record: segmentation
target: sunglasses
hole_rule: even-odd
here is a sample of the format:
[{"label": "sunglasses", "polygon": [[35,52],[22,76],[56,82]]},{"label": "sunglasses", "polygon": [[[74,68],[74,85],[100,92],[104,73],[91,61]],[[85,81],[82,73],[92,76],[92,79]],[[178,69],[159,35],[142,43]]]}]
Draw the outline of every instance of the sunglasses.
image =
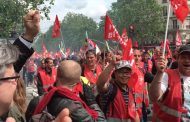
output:
[{"label": "sunglasses", "polygon": [[19,79],[21,77],[19,76],[12,76],[14,77],[10,77],[0,78],[0,81],[9,80],[15,79]]}]

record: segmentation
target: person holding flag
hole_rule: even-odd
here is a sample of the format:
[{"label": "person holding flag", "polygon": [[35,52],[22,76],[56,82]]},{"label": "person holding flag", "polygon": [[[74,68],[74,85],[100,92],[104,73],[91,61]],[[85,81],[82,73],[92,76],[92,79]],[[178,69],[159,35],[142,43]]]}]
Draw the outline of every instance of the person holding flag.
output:
[{"label": "person holding flag", "polygon": [[[133,122],[140,122],[140,119],[135,105],[135,101],[134,90],[135,82],[137,81],[138,77],[137,75],[132,73],[132,66],[129,61],[125,60],[121,60],[116,56],[114,56],[112,61],[111,62],[100,75],[96,84],[97,84],[97,88],[99,93],[99,97],[98,98],[99,104],[104,113],[107,118],[107,122],[121,122],[125,121],[126,122],[131,120]],[[111,80],[110,76],[112,76]]]},{"label": "person holding flag", "polygon": [[153,81],[152,81],[149,94],[151,99],[153,103],[153,122],[161,121],[166,122],[170,121],[177,122],[185,122],[190,121],[190,103],[189,105],[190,97],[190,93],[189,95],[190,87],[190,45],[183,45],[185,46],[181,46],[179,50],[177,59],[178,67],[177,69],[166,69],[167,65],[167,59],[160,55],[156,61],[157,72],[155,76]]}]

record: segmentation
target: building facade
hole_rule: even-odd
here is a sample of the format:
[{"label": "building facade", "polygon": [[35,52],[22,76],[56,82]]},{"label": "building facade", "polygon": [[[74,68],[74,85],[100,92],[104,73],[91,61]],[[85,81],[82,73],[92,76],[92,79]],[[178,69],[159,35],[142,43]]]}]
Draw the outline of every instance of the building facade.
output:
[{"label": "building facade", "polygon": [[[179,20],[178,21],[172,9],[171,7],[171,9],[169,22],[168,33],[168,39],[172,42],[170,43],[174,43],[175,42],[176,32],[177,31],[178,31],[184,44],[187,42],[190,42],[190,13],[188,16],[184,21],[182,24]],[[163,6],[163,15],[166,20],[167,18],[169,5],[169,1],[171,0],[157,0],[159,5]],[[190,0],[186,0],[188,1],[189,9],[190,7]]]}]

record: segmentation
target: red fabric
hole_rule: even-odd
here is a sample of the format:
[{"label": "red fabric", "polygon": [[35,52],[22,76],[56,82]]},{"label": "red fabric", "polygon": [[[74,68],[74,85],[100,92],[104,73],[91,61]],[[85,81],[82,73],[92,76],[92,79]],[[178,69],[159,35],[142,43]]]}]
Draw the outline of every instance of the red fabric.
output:
[{"label": "red fabric", "polygon": [[96,47],[96,43],[94,42],[90,39],[86,39],[88,44],[88,49],[95,49]]},{"label": "red fabric", "polygon": [[[181,94],[182,96],[181,82],[179,72],[176,70],[172,70],[170,69],[166,71],[168,75],[168,86],[170,87],[166,96],[163,100],[160,101],[160,103],[172,109],[176,109],[174,110],[182,112],[186,113],[188,111],[181,106],[183,106],[182,103],[182,98]],[[154,113],[156,117],[165,122],[170,122],[168,121],[175,122],[181,122],[180,118],[173,116],[170,115],[161,110],[158,104],[156,103],[154,103],[153,106],[153,113]],[[156,122],[155,117],[154,119],[153,117],[153,122]],[[152,116],[154,117],[154,115]]]},{"label": "red fabric", "polygon": [[177,46],[181,46],[182,45],[182,41],[178,31],[176,32],[176,36],[175,45]]},{"label": "red fabric", "polygon": [[121,36],[122,38],[122,40],[127,41],[128,37],[126,28],[124,28]]},{"label": "red fabric", "polygon": [[[134,88],[135,90],[135,94],[138,94],[136,98],[135,97],[136,103],[136,104],[141,105],[142,105],[143,100],[143,96],[141,95],[144,95],[145,84],[144,79],[144,75],[142,71],[137,67],[135,71],[135,72],[138,76],[138,80],[137,78]],[[138,107],[137,111],[140,117],[142,117],[142,108],[140,107]],[[142,96],[139,96],[140,95]]]},{"label": "red fabric", "polygon": [[67,88],[59,87],[51,87],[50,91],[45,95],[36,108],[33,114],[33,115],[40,114],[45,108],[49,102],[52,98],[55,93],[59,93],[58,94],[68,98],[72,100],[80,102],[89,114],[95,119],[99,118],[98,117],[98,113],[92,109],[89,108],[83,100],[74,93],[68,89]]},{"label": "red fabric", "polygon": [[97,64],[96,69],[96,76],[94,76],[94,75],[90,69],[85,65],[84,66],[84,76],[89,80],[91,84],[96,84],[96,82],[98,78],[99,75],[101,74],[102,70],[101,66]]},{"label": "red fabric", "polygon": [[128,60],[131,64],[133,68],[134,66],[134,58],[132,46],[132,40],[130,39],[129,38],[127,42],[126,43],[126,47],[124,44],[122,47],[122,54],[123,52],[122,60]]},{"label": "red fabric", "polygon": [[113,23],[109,16],[107,15],[106,14],[105,23],[105,28],[104,39],[107,40],[112,40],[117,41],[122,40],[118,32],[113,24]]},{"label": "red fabric", "polygon": [[129,88],[129,97],[128,104],[127,106],[124,100],[123,96],[118,86],[117,89],[117,93],[112,104],[109,105],[109,114],[107,116],[109,120],[109,117],[111,121],[111,118],[124,119],[130,119],[134,120],[136,116],[135,102],[134,101],[133,90]]},{"label": "red fabric", "polygon": [[34,64],[34,60],[29,59],[26,64],[27,73],[28,72],[35,72],[37,67],[35,63]]},{"label": "red fabric", "polygon": [[[167,53],[166,57],[172,57],[172,53],[170,49],[170,42],[167,38],[166,43],[166,49],[168,53]],[[161,46],[159,47],[163,48],[164,47],[164,43],[165,42],[161,41]]]},{"label": "red fabric", "polygon": [[41,71],[42,70],[46,70],[40,66],[39,66],[37,70],[37,72]]},{"label": "red fabric", "polygon": [[56,80],[57,70],[54,68],[52,68],[52,75],[51,76],[44,71],[46,70],[39,70],[40,77],[42,81],[43,88],[44,92],[47,92],[48,86],[53,86],[53,84],[54,84]]},{"label": "red fabric", "polygon": [[183,23],[185,19],[188,15],[189,11],[187,0],[171,0],[171,5],[175,14],[177,18],[178,19]]},{"label": "red fabric", "polygon": [[60,25],[57,14],[55,20],[52,34],[52,38],[56,38],[60,37]]}]

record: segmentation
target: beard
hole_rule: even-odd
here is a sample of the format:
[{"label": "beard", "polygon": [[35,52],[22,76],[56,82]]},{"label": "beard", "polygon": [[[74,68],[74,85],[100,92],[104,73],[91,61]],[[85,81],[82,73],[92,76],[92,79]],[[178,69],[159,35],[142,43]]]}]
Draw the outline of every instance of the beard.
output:
[{"label": "beard", "polygon": [[52,68],[50,68],[46,67],[45,70],[47,74],[51,75],[52,73]]}]

